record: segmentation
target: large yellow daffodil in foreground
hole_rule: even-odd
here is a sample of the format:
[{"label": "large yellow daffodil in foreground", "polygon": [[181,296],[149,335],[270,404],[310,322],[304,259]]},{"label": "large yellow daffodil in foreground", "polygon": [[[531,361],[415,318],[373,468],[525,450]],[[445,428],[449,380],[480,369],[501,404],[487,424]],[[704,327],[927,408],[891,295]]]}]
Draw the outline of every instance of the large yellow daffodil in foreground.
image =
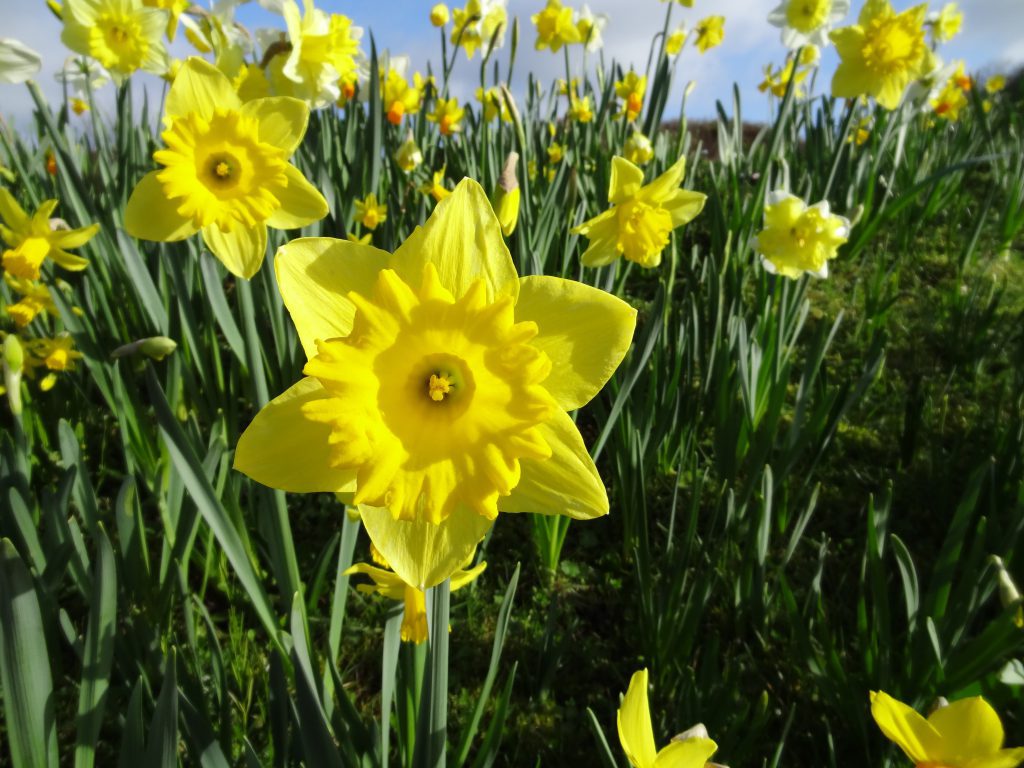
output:
[{"label": "large yellow daffodil in foreground", "polygon": [[162,137],[167,147],[154,153],[154,159],[165,168],[147,174],[133,191],[125,212],[125,229],[136,238],[159,241],[177,241],[201,231],[205,244],[232,274],[248,279],[258,271],[265,257],[268,226],[280,229],[296,229],[323,218],[329,209],[324,198],[288,160],[301,143],[308,121],[310,107],[295,98],[279,97],[256,99],[243,104],[227,77],[213,66],[198,58],[190,58],[179,72],[167,96]]},{"label": "large yellow daffodil in foreground", "polygon": [[997,713],[982,697],[971,697],[955,701],[932,712],[927,719],[905,704],[880,691],[870,693],[872,715],[882,732],[899,747],[918,768],[1015,768],[1024,762],[1024,747],[1004,749],[1004,730]]},{"label": "large yellow daffodil in foreground", "polygon": [[298,239],[279,249],[275,265],[281,292],[307,354],[306,377],[267,405],[243,434],[236,449],[235,467],[265,485],[293,492],[336,492],[350,494],[376,547],[404,582],[422,589],[440,583],[465,561],[501,511],[549,513],[587,519],[608,513],[607,493],[577,428],[567,413],[592,399],[614,371],[630,345],[636,310],[609,294],[573,281],[544,276],[518,277],[497,220],[479,183],[466,179],[392,255],[366,245],[324,238]]}]

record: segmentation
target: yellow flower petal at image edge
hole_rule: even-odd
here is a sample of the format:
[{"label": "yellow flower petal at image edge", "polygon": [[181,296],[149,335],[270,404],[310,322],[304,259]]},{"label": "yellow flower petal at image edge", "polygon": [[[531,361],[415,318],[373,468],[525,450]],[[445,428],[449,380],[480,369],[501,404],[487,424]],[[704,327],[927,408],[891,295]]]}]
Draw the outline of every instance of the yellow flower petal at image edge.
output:
[{"label": "yellow flower petal at image edge", "polygon": [[880,105],[889,110],[895,109],[899,104],[905,89],[912,81],[923,77],[935,69],[936,58],[926,43],[924,26],[927,9],[926,5],[919,5],[897,14],[887,0],[867,0],[855,25],[834,30],[829,34],[841,59],[833,77],[832,94],[837,97],[854,98],[863,95],[874,97]]},{"label": "yellow flower petal at image edge", "polygon": [[1014,768],[1024,762],[1024,747],[1004,749],[1004,730],[997,713],[982,697],[972,697],[958,700],[937,709],[926,719],[907,705],[880,691],[870,693],[872,716],[886,737],[896,743],[913,763],[920,768]]},{"label": "yellow flower petal at image edge", "polygon": [[717,749],[717,744],[711,739],[696,737],[670,743],[659,752],[656,747],[648,700],[648,671],[644,669],[634,673],[617,714],[617,725],[620,742],[632,768],[702,768]]},{"label": "yellow flower petal at image edge", "polygon": [[[400,637],[403,642],[424,643],[428,638],[428,627],[425,592],[406,583],[393,571],[363,563],[358,563],[345,570],[344,575],[364,574],[370,576],[374,583],[357,585],[357,590],[368,594],[377,593],[390,599],[405,603]],[[451,574],[450,591],[455,592],[475,580],[486,568],[486,563],[482,562],[471,569],[460,569]]]},{"label": "yellow flower petal at image edge", "polygon": [[111,75],[113,80],[119,84],[138,69],[161,75],[167,69],[168,57],[162,38],[168,23],[168,14],[162,9],[145,7],[143,0],[66,0],[63,13],[64,26],[61,37],[62,42],[71,50],[97,60]]},{"label": "yellow flower petal at image edge", "polygon": [[53,229],[50,219],[58,204],[57,199],[44,201],[31,217],[25,212],[7,189],[0,187],[0,239],[10,247],[2,252],[2,267],[15,277],[30,280],[39,280],[41,266],[48,257],[68,271],[80,271],[85,269],[89,263],[86,259],[71,253],[67,249],[80,247],[89,241],[99,230],[98,223],[76,229]]},{"label": "yellow flower petal at image edge", "polygon": [[231,273],[248,280],[260,269],[265,255],[268,226],[280,229],[300,228],[322,218],[329,212],[325,199],[288,160],[300,144],[308,122],[309,106],[288,96],[256,99],[243,104],[225,74],[199,58],[189,58],[174,81],[166,101],[163,138],[167,148],[154,152],[154,159],[165,168],[146,174],[132,193],[125,212],[125,229],[136,238],[159,241],[178,241],[201,231],[205,243]]},{"label": "yellow flower petal at image edge", "polygon": [[612,208],[574,228],[571,232],[586,235],[591,243],[581,258],[585,266],[600,267],[611,263],[620,255],[647,268],[658,267],[672,230],[693,220],[702,210],[706,200],[706,195],[679,188],[685,173],[685,158],[681,158],[663,174],[643,187],[643,171],[625,158],[616,156],[612,161],[609,195]]},{"label": "yellow flower petal at image edge", "polygon": [[467,179],[437,205],[431,217],[392,254],[368,246],[325,238],[300,239],[280,248],[275,263],[279,286],[307,356],[306,378],[273,401],[258,414],[237,445],[235,467],[263,484],[293,492],[340,492],[350,494],[376,547],[405,582],[422,589],[441,582],[465,561],[500,512],[537,512],[591,519],[609,512],[606,492],[584,443],[568,414],[594,397],[619,364],[631,341],[637,313],[620,299],[582,284],[553,277],[518,277],[493,210],[478,183]]}]

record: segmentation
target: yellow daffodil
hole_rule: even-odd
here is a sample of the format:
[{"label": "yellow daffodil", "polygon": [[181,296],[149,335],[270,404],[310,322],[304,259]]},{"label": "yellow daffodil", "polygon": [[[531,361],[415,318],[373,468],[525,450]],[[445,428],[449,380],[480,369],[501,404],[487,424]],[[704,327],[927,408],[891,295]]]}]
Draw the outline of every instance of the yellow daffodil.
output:
[{"label": "yellow daffodil", "polygon": [[968,101],[963,89],[957,84],[954,78],[950,78],[940,90],[930,100],[930,104],[936,116],[950,122],[956,122],[959,118],[961,110],[968,106]]},{"label": "yellow daffodil", "polygon": [[1014,622],[1019,628],[1024,628],[1024,601],[1018,588],[1011,575],[1006,568],[1004,563],[1000,557],[994,555],[990,557],[990,561],[997,571],[998,586],[1000,601],[1004,609],[1013,609],[1015,613]]},{"label": "yellow daffodil", "polygon": [[592,52],[599,50],[603,45],[603,31],[607,24],[609,18],[604,14],[594,14],[587,4],[583,4],[575,21],[581,43],[583,43],[587,51]]},{"label": "yellow daffodil", "polygon": [[71,253],[66,250],[80,247],[89,241],[99,229],[98,223],[76,229],[69,229],[59,220],[51,221],[51,216],[58,204],[58,200],[46,200],[31,217],[23,210],[8,190],[0,187],[0,237],[8,247],[2,254],[3,268],[16,277],[32,280],[39,279],[41,266],[48,257],[61,267],[70,271],[81,271],[89,265],[87,260]]},{"label": "yellow daffodil", "polygon": [[961,30],[964,16],[955,3],[945,4],[940,11],[930,14],[927,20],[932,32],[933,39],[938,43],[943,43],[952,40]]},{"label": "yellow daffodil", "polygon": [[829,41],[828,34],[831,28],[840,22],[849,12],[849,0],[784,0],[768,15],[768,22],[782,29],[782,42],[787,48],[794,49],[810,44],[822,47],[827,45]]},{"label": "yellow daffodil", "polygon": [[381,83],[382,97],[382,104],[388,121],[394,125],[399,125],[405,115],[415,114],[419,111],[423,96],[422,88],[423,80],[418,72],[414,77],[414,85],[410,84],[400,72],[394,68],[389,68]]},{"label": "yellow daffodil", "polygon": [[549,164],[557,164],[561,162],[565,154],[565,149],[564,145],[553,141],[546,149]]},{"label": "yellow daffodil", "polygon": [[363,245],[370,245],[372,242],[372,233],[369,232],[362,236],[355,235],[354,233],[349,233],[346,237],[347,241]]},{"label": "yellow daffodil", "polygon": [[395,152],[394,158],[399,167],[406,173],[410,173],[422,164],[423,160],[422,152],[416,142],[412,131],[410,130],[405,140]]},{"label": "yellow daffodil", "polygon": [[1024,747],[1004,750],[1004,733],[1002,724],[995,710],[980,696],[961,699],[936,709],[926,719],[905,704],[880,691],[870,693],[872,715],[882,732],[899,747],[918,768],[1014,768],[1024,761]]},{"label": "yellow daffodil", "polygon": [[777,190],[768,195],[764,211],[764,227],[754,240],[753,245],[756,251],[761,254],[763,267],[771,273],[794,279],[807,272],[822,278],[827,277],[829,260],[836,257],[838,247],[847,241],[851,225],[847,218],[830,213],[827,201],[808,207],[803,200],[782,190]]},{"label": "yellow daffodil", "polygon": [[465,109],[459,105],[458,98],[438,99],[432,112],[427,115],[428,121],[438,123],[441,134],[446,136],[461,131],[461,121],[465,114]]},{"label": "yellow daffodil", "polygon": [[19,328],[25,327],[43,311],[55,316],[59,315],[48,286],[23,278],[18,278],[9,273],[5,273],[4,279],[8,286],[22,297],[18,302],[6,305],[5,310]]},{"label": "yellow daffodil", "polygon": [[537,33],[535,44],[535,49],[540,50],[547,49],[557,53],[563,46],[584,42],[580,31],[573,18],[573,9],[562,5],[561,0],[548,0],[543,10],[531,16],[531,21],[535,25]]},{"label": "yellow daffodil", "polygon": [[642,110],[644,95],[646,90],[647,80],[646,76],[641,76],[630,70],[622,80],[615,83],[616,95],[623,100],[622,111],[618,114],[628,122],[636,120]]},{"label": "yellow daffodil", "polygon": [[910,82],[926,75],[935,68],[935,58],[925,41],[924,26],[926,5],[919,5],[897,14],[888,0],[867,0],[855,25],[835,30],[829,34],[841,59],[832,81],[832,92],[835,97],[855,98],[862,95],[874,97],[882,107],[891,110],[897,107],[905,89]]},{"label": "yellow daffodil", "polygon": [[370,193],[363,201],[355,200],[354,203],[356,211],[355,216],[357,221],[368,229],[372,230],[385,221],[387,217],[387,209],[385,205],[379,204],[374,193]]},{"label": "yellow daffodil", "polygon": [[433,173],[430,182],[421,185],[420,191],[434,198],[435,202],[439,202],[448,197],[452,193],[445,185],[445,166]]},{"label": "yellow daffodil", "polygon": [[705,735],[706,731],[700,726],[690,730],[698,732],[702,735],[674,739],[659,751],[656,746],[648,701],[648,669],[643,669],[633,674],[617,714],[617,727],[621,745],[630,763],[633,768],[703,768],[717,749],[717,744]]},{"label": "yellow daffodil", "polygon": [[675,30],[668,35],[665,42],[665,53],[670,57],[678,56],[681,52],[689,35],[689,32],[685,24],[680,23]]},{"label": "yellow daffodil", "polygon": [[990,94],[994,94],[1003,90],[1006,85],[1006,80],[1005,76],[1001,74],[997,74],[988,78],[985,83],[985,91]]},{"label": "yellow daffodil", "polygon": [[275,263],[279,287],[307,356],[306,377],[262,409],[241,437],[235,453],[235,467],[260,483],[292,492],[337,492],[350,494],[372,541],[403,581],[423,590],[440,582],[465,562],[500,512],[528,511],[587,519],[608,513],[607,493],[578,431],[567,412],[585,404],[599,391],[624,356],[634,331],[635,311],[619,299],[583,284],[546,276],[519,278],[485,193],[475,181],[466,179],[394,253],[327,238],[300,239],[280,248]]},{"label": "yellow daffodil", "polygon": [[61,40],[71,50],[97,60],[118,84],[139,69],[160,75],[167,69],[167,53],[162,41],[167,22],[167,13],[160,9],[146,7],[141,0],[66,0],[63,16],[64,24]]},{"label": "yellow daffodil", "polygon": [[793,91],[793,97],[798,99],[803,97],[804,93],[800,85],[810,73],[810,69],[797,67],[797,61],[795,56],[791,55],[783,66],[777,70],[768,64],[764,69],[765,79],[757,86],[760,92],[770,92],[778,98],[783,98],[788,88],[789,83],[792,79],[794,84]]},{"label": "yellow daffodil", "polygon": [[33,339],[26,342],[26,347],[33,360],[25,362],[37,366],[42,366],[51,371],[62,372],[74,369],[76,361],[82,358],[82,354],[74,349],[74,342],[71,336],[65,333],[52,338]]},{"label": "yellow daffodil", "polygon": [[584,265],[596,267],[609,264],[621,255],[647,268],[658,266],[672,230],[688,223],[700,213],[706,201],[706,195],[679,188],[685,173],[685,156],[681,158],[663,174],[647,185],[643,185],[644,172],[626,158],[613,156],[609,193],[611,209],[571,230],[587,236],[591,242],[581,258]]},{"label": "yellow daffodil", "polygon": [[505,30],[507,26],[507,0],[468,0],[465,7],[453,9],[453,25],[450,42],[463,48],[470,60],[478,49],[485,58],[490,55],[492,45],[496,48],[503,47]]},{"label": "yellow daffodil", "polygon": [[23,83],[34,77],[40,70],[42,66],[42,60],[40,54],[16,40],[9,38],[0,38],[0,84],[16,84]]},{"label": "yellow daffodil", "polygon": [[575,122],[582,123],[588,123],[593,121],[594,114],[589,94],[579,98],[574,95],[570,95],[569,118]]},{"label": "yellow daffodil", "polygon": [[639,131],[634,131],[625,143],[623,154],[628,161],[638,166],[645,165],[653,159],[654,151],[652,144],[649,138]]},{"label": "yellow daffodil", "polygon": [[303,14],[295,0],[283,0],[281,8],[287,28],[289,45],[271,59],[268,66],[270,81],[276,94],[302,99],[315,109],[325,108],[337,102],[341,95],[339,84],[355,73],[361,56],[360,45],[362,29],[354,25],[351,19],[341,14],[329,14],[314,7],[313,0],[305,0]]},{"label": "yellow daffodil", "polygon": [[717,15],[704,18],[698,22],[695,28],[695,45],[702,54],[711,49],[721,44],[724,38],[724,31],[725,17]]},{"label": "yellow daffodil", "polygon": [[[390,599],[404,603],[403,621],[401,625],[400,636],[402,641],[418,644],[428,640],[428,626],[426,608],[426,596],[424,591],[406,583],[399,575],[389,569],[376,567],[363,563],[359,563],[347,569],[343,574],[348,575],[364,574],[372,578],[373,584],[358,584],[356,590],[371,594],[376,593]],[[453,592],[467,585],[480,576],[486,568],[486,562],[482,562],[471,569],[460,568],[451,574],[450,591]]]},{"label": "yellow daffodil", "polygon": [[285,97],[259,99],[243,104],[225,75],[202,59],[189,58],[167,95],[162,138],[167,147],[154,153],[154,160],[165,168],[147,174],[133,191],[125,212],[125,229],[136,238],[159,241],[182,240],[201,230],[205,244],[232,274],[248,279],[260,269],[266,250],[267,228],[296,229],[323,218],[329,209],[323,197],[288,160],[302,141],[310,110],[304,102]]},{"label": "yellow daffodil", "polygon": [[448,6],[443,3],[436,3],[431,10],[429,16],[431,24],[436,27],[443,27],[450,21],[450,14]]}]

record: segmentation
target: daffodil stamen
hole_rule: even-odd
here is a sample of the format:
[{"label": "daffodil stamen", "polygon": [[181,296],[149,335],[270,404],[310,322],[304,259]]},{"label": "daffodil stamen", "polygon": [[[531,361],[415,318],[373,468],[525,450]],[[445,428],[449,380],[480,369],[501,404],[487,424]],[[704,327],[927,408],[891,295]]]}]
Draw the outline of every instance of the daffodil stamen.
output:
[{"label": "daffodil stamen", "polygon": [[453,383],[446,374],[431,374],[428,385],[428,392],[431,399],[435,402],[442,403],[452,391],[453,387]]}]

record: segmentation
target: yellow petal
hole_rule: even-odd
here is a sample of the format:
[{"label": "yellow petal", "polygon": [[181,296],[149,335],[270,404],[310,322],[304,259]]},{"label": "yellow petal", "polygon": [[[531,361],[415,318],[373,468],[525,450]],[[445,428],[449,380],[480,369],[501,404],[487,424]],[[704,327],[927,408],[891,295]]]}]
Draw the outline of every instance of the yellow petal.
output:
[{"label": "yellow petal", "polygon": [[317,354],[316,340],[344,337],[350,333],[355,310],[347,295],[351,290],[366,296],[372,295],[380,271],[387,266],[391,254],[367,245],[329,238],[302,238],[290,242],[279,249],[275,258],[275,268],[282,298],[291,315],[307,357],[311,359]]},{"label": "yellow petal", "polygon": [[202,229],[204,241],[211,251],[232,274],[249,280],[261,267],[265,256],[267,244],[267,232],[265,224],[261,223],[249,228],[237,224],[230,232],[224,232],[215,224]]},{"label": "yellow petal", "polygon": [[165,121],[194,112],[208,120],[217,108],[238,110],[242,103],[227,77],[214,66],[197,57],[190,57],[183,66],[175,78],[167,97],[165,108]]},{"label": "yellow petal", "polygon": [[642,198],[656,202],[667,201],[679,188],[685,174],[685,155],[679,159],[663,173],[651,182],[643,191]]},{"label": "yellow petal", "polygon": [[634,673],[617,714],[617,724],[620,742],[633,768],[654,768],[657,756],[648,702],[648,671],[644,669]]},{"label": "yellow petal", "polygon": [[355,486],[355,471],[333,468],[329,462],[331,452],[328,441],[331,431],[330,424],[310,420],[303,415],[303,405],[328,397],[326,391],[315,378],[306,377],[267,404],[256,416],[240,437],[235,451],[234,468],[262,484],[294,493],[333,492],[352,492]]},{"label": "yellow petal", "polygon": [[606,490],[576,426],[566,412],[559,411],[553,418],[538,427],[553,454],[548,460],[521,459],[521,480],[508,497],[499,498],[498,507],[501,512],[532,512],[546,514],[563,514],[576,519],[589,519],[608,514],[609,506]]},{"label": "yellow petal", "polygon": [[881,731],[891,740],[897,744],[914,763],[926,762],[937,754],[941,746],[941,737],[934,727],[917,712],[905,704],[880,691],[871,693],[871,712]]},{"label": "yellow petal", "polygon": [[438,524],[422,521],[395,520],[387,509],[360,505],[359,511],[364,525],[373,543],[395,572],[408,584],[424,589],[434,586],[450,576],[467,560],[493,523],[462,505],[458,506],[449,517]]},{"label": "yellow petal", "polygon": [[328,214],[328,205],[322,194],[311,184],[295,166],[289,164],[285,169],[288,182],[287,187],[276,194],[281,206],[266,220],[266,225],[279,229],[295,229],[305,226],[321,219]]},{"label": "yellow petal", "polygon": [[981,759],[977,759],[971,762],[969,768],[1018,768],[1024,761],[1024,746],[1019,748],[1005,749]]},{"label": "yellow petal", "polygon": [[717,745],[713,740],[704,738],[691,738],[683,741],[671,742],[658,753],[655,762],[655,768],[704,768],[707,761],[717,749]]},{"label": "yellow petal", "polygon": [[482,562],[473,568],[468,570],[459,570],[451,575],[450,590],[453,591],[460,589],[473,581],[486,569],[486,562]]},{"label": "yellow petal", "polygon": [[598,393],[618,366],[629,347],[636,324],[636,310],[612,295],[579,282],[544,276],[520,278],[520,292],[515,311],[516,322],[528,320],[537,323],[540,333],[531,341],[531,345],[545,352],[551,360],[553,369],[543,384],[563,410],[573,410],[586,404]]},{"label": "yellow petal", "polygon": [[955,701],[934,711],[928,718],[928,722],[941,735],[942,747],[941,755],[932,756],[937,761],[944,761],[954,765],[964,764],[974,758],[991,755],[999,751],[1004,742],[1004,731],[997,713],[982,697],[972,697]]},{"label": "yellow petal", "polygon": [[663,203],[663,207],[670,213],[673,228],[679,227],[692,221],[702,210],[706,201],[706,195],[686,190],[679,189]]},{"label": "yellow petal", "polygon": [[0,217],[10,229],[19,229],[23,227],[28,219],[27,215],[10,192],[6,188],[0,187]]},{"label": "yellow petal", "polygon": [[310,110],[306,103],[297,99],[288,97],[267,97],[253,100],[241,106],[242,113],[256,118],[259,122],[259,140],[285,150],[289,156],[296,151],[302,140],[307,128]]},{"label": "yellow petal", "polygon": [[438,203],[425,225],[416,229],[394,254],[391,266],[410,285],[420,285],[424,266],[429,262],[436,266],[442,285],[457,298],[463,296],[472,282],[478,278],[485,280],[488,301],[498,295],[508,293],[515,297],[518,290],[518,277],[499,224],[485,192],[475,180],[463,179],[449,196]]},{"label": "yellow petal", "polygon": [[99,224],[93,224],[86,227],[75,229],[54,231],[50,238],[51,244],[58,248],[64,249],[80,247],[92,239],[99,230]]},{"label": "yellow petal", "polygon": [[60,266],[70,271],[81,271],[88,267],[89,261],[86,259],[58,248],[53,248],[50,252],[50,257]]},{"label": "yellow petal", "polygon": [[615,204],[619,204],[636,195],[643,184],[644,173],[641,169],[623,157],[615,156],[612,160],[612,165],[609,188],[609,202]]},{"label": "yellow petal", "polygon": [[175,205],[165,197],[162,184],[157,179],[158,171],[153,171],[144,176],[132,193],[125,209],[124,220],[125,230],[133,237],[140,239],[166,242],[186,239],[198,230],[191,219],[187,219],[178,214]]},{"label": "yellow petal", "polygon": [[[350,575],[363,574],[369,576],[377,588],[372,587],[361,591],[373,591],[395,600],[402,600],[404,596],[406,585],[396,573],[364,563],[358,563],[344,571],[344,575]],[[369,585],[358,585],[363,588]]]}]

